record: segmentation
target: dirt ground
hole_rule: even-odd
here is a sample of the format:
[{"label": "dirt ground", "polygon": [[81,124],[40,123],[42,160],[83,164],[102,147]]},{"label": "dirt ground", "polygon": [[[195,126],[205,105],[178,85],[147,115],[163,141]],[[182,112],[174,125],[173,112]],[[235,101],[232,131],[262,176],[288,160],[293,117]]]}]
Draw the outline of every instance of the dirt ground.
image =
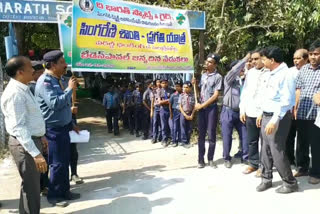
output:
[{"label": "dirt ground", "polygon": [[[307,183],[307,177],[298,178],[300,188],[299,192],[287,195],[278,195],[274,190],[281,184],[281,180],[277,172],[274,173],[273,187],[262,194],[255,191],[256,186],[260,183],[260,179],[256,178],[252,175],[242,175],[245,165],[240,164],[239,160],[233,160],[235,165],[230,169],[226,169],[223,165],[221,140],[217,144],[215,159],[218,164],[218,170],[207,167],[203,169],[197,169],[197,146],[187,149],[180,147],[175,148],[171,147],[164,148],[158,143],[152,145],[148,139],[144,141],[129,134],[122,129],[119,138],[107,133],[103,107],[100,104],[89,99],[81,100],[79,109],[80,113],[78,121],[82,129],[88,129],[91,133],[91,141],[86,144],[78,144],[79,156],[78,174],[84,179],[85,183],[80,185],[71,184],[72,191],[81,193],[81,199],[73,201],[65,208],[58,208],[52,207],[43,196],[41,202],[41,213],[75,213],[139,214],[191,214],[196,213],[207,214],[249,214],[257,213],[261,214],[300,213],[320,213],[319,203],[320,193],[320,185],[311,185]],[[3,206],[0,210],[0,213],[17,213],[19,198],[20,178],[11,157],[1,160],[0,167],[0,200]],[[239,143],[235,140],[231,154],[235,153]]]}]

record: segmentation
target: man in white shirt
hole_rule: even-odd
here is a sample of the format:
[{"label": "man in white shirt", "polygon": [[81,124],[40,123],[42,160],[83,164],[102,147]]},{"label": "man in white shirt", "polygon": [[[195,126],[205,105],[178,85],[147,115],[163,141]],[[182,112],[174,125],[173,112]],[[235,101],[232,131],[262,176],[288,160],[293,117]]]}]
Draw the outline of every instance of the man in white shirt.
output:
[{"label": "man in white shirt", "polygon": [[8,61],[5,67],[6,72],[11,79],[4,92],[1,99],[1,108],[5,118],[6,129],[10,136],[8,144],[11,153],[14,159],[20,174],[22,180],[19,209],[19,213],[27,213],[38,214],[40,211],[40,173],[43,173],[47,171],[47,164],[41,153],[41,140],[45,142],[44,133],[45,135],[45,123],[41,113],[40,109],[36,100],[29,89],[28,84],[33,78],[33,74],[34,70],[29,59],[22,56],[17,56],[8,60]]},{"label": "man in white shirt", "polygon": [[[255,171],[259,168],[260,161],[259,154],[259,144],[260,128],[256,126],[256,120],[259,115],[260,110],[258,106],[261,101],[261,98],[263,98],[263,93],[262,88],[264,75],[268,69],[265,69],[261,59],[261,54],[259,49],[253,51],[251,55],[252,63],[254,67],[248,71],[246,75],[246,79],[243,87],[240,99],[240,120],[246,124],[247,132],[247,139],[249,146],[248,166],[243,173],[245,174],[249,174]],[[257,176],[260,176],[260,171],[258,171]]]},{"label": "man in white shirt", "polygon": [[[299,71],[302,67],[308,63],[308,50],[304,49],[298,49],[294,54],[293,60],[294,64],[295,65],[288,70],[288,75],[292,76],[294,80],[295,81],[296,81]],[[297,127],[296,120],[293,116],[293,118],[290,129],[287,139],[286,144],[286,153],[288,158],[291,165],[296,165],[295,158],[294,149],[295,151],[295,140],[297,131]],[[294,107],[296,101],[294,96],[292,102],[292,107]]]}]

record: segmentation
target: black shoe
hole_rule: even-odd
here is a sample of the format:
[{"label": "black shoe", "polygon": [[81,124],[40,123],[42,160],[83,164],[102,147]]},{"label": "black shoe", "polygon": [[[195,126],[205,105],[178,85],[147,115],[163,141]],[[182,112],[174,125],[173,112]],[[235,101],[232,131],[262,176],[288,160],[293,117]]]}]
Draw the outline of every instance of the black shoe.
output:
[{"label": "black shoe", "polygon": [[294,185],[289,187],[287,186],[282,185],[282,186],[275,190],[276,192],[277,193],[286,194],[298,191],[298,184],[296,184]]},{"label": "black shoe", "polygon": [[149,138],[147,136],[143,136],[142,139],[143,140],[147,140]]},{"label": "black shoe", "polygon": [[224,165],[226,168],[231,168],[232,166],[232,164],[230,160],[225,160]]},{"label": "black shoe", "polygon": [[140,137],[140,136],[139,132],[136,132],[136,137]]},{"label": "black shoe", "polygon": [[69,204],[68,202],[62,199],[48,199],[48,202],[53,206],[59,207],[63,208],[68,206]]},{"label": "black shoe", "polygon": [[151,142],[153,144],[157,143],[157,140],[156,139],[152,139]]},{"label": "black shoe", "polygon": [[173,148],[174,147],[177,147],[178,145],[178,143],[172,143]]},{"label": "black shoe", "polygon": [[208,161],[208,165],[213,168],[216,169],[217,167],[216,163],[211,160],[212,161]]},{"label": "black shoe", "polygon": [[234,156],[234,158],[238,158],[238,159],[242,158],[242,151],[238,151]]},{"label": "black shoe", "polygon": [[201,162],[199,162],[197,167],[200,169],[200,168],[204,168],[205,167],[205,163]]},{"label": "black shoe", "polygon": [[112,133],[113,131],[112,130],[108,130],[108,133]]},{"label": "black shoe", "polygon": [[81,197],[80,193],[74,193],[69,191],[69,192],[66,193],[64,199],[67,200],[76,200],[80,198]]},{"label": "black shoe", "polygon": [[259,192],[265,191],[266,190],[272,187],[272,182],[264,182],[260,183],[256,188],[256,191]]}]

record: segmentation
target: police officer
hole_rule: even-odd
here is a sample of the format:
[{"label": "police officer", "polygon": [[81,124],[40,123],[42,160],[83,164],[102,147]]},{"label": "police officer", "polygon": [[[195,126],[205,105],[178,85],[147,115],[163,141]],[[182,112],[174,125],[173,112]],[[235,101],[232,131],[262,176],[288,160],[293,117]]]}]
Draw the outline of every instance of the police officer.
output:
[{"label": "police officer", "polygon": [[195,110],[199,111],[198,120],[198,128],[199,132],[198,143],[198,168],[202,168],[205,167],[204,157],[205,153],[205,141],[206,133],[208,133],[209,148],[207,157],[209,166],[215,168],[217,167],[213,160],[214,153],[216,144],[216,131],[218,115],[218,109],[217,104],[219,93],[222,88],[222,77],[217,71],[217,66],[220,60],[219,56],[215,54],[208,54],[206,62],[206,72],[202,74],[200,84],[199,86],[201,90],[199,95],[200,103],[195,104]]},{"label": "police officer", "polygon": [[130,83],[127,91],[124,95],[124,99],[123,104],[124,102],[123,113],[124,113],[126,118],[127,118],[129,129],[131,135],[134,135],[134,128],[135,124],[134,117],[134,108],[133,95],[133,91],[134,83]]},{"label": "police officer", "polygon": [[104,95],[103,100],[103,104],[105,108],[106,112],[106,116],[108,131],[110,133],[114,132],[114,134],[115,136],[119,135],[119,127],[118,123],[119,115],[120,103],[120,99],[119,94],[115,91],[115,87],[116,86],[112,85],[107,93]]},{"label": "police officer", "polygon": [[152,121],[153,121],[151,117],[150,119],[151,105],[151,101],[153,86],[152,80],[147,80],[146,83],[147,88],[143,94],[143,98],[144,112],[143,121],[144,119],[143,126],[143,134],[144,132],[143,140],[145,140],[149,138],[152,138],[152,128],[153,126]]},{"label": "police officer", "polygon": [[230,70],[227,74],[224,79],[224,89],[223,106],[222,111],[220,115],[221,119],[221,123],[223,143],[223,157],[225,161],[224,165],[227,168],[231,168],[232,165],[230,153],[232,145],[232,138],[233,128],[235,128],[239,135],[242,154],[242,161],[248,161],[248,150],[249,148],[247,140],[246,129],[245,125],[240,121],[239,107],[240,99],[240,91],[243,84],[241,77],[244,75],[244,70],[245,64],[250,56],[250,53],[246,57],[239,61],[234,61],[230,66]]},{"label": "police officer", "polygon": [[192,93],[192,84],[190,81],[186,81],[183,85],[183,93],[180,95],[179,100],[179,108],[181,113],[180,115],[180,119],[181,139],[181,143],[180,145],[186,147],[184,148],[188,148],[190,144],[190,140],[192,129],[192,121],[194,116],[195,110],[194,111],[195,103],[195,98],[193,94]]},{"label": "police officer", "polygon": [[172,121],[172,127],[171,131],[172,139],[172,143],[174,147],[178,146],[178,143],[181,142],[181,138],[180,121],[180,117],[179,100],[180,95],[182,91],[182,82],[181,80],[177,80],[175,83],[175,87],[176,91],[174,92],[170,98],[169,106],[170,114],[170,118]]},{"label": "police officer", "polygon": [[169,108],[169,100],[173,92],[168,86],[168,80],[165,78],[164,77],[161,81],[160,100],[159,105],[160,103],[160,117],[162,133],[162,144],[165,148],[166,147],[169,145],[169,137],[170,133],[169,122],[170,113]]},{"label": "police officer", "polygon": [[137,82],[136,85],[136,89],[133,93],[134,111],[135,125],[136,137],[140,137],[140,133],[138,132],[142,131],[143,115],[144,108],[143,105],[143,84],[139,82]]},{"label": "police officer", "polygon": [[64,207],[69,204],[64,200],[72,200],[80,198],[80,194],[70,192],[69,173],[70,147],[70,142],[69,131],[73,129],[78,132],[77,127],[73,125],[72,120],[71,105],[72,91],[76,89],[77,81],[75,77],[71,77],[68,83],[68,87],[64,90],[60,78],[65,73],[67,66],[63,57],[63,52],[56,50],[45,54],[43,58],[46,69],[44,73],[38,80],[36,86],[35,93],[44,117],[46,124],[46,136],[49,142],[49,152],[48,156],[49,162],[49,172],[50,176],[48,188],[49,188],[47,199],[53,205]]}]

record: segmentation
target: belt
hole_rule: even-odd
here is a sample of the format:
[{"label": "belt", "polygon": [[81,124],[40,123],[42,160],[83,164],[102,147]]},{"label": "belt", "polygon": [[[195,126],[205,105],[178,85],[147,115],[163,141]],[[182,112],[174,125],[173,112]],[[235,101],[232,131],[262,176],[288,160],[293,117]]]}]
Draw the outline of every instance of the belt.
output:
[{"label": "belt", "polygon": [[272,112],[263,112],[263,115],[268,117],[272,117],[274,113]]}]

